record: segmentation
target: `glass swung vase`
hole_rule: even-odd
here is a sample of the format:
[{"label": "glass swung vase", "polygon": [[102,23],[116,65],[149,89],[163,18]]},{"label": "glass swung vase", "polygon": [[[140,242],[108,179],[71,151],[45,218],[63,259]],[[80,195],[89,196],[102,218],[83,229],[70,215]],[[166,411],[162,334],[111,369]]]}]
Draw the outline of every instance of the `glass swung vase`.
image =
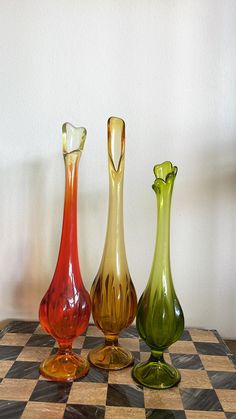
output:
[{"label": "glass swung vase", "polygon": [[171,387],[175,385],[179,382],[181,377],[179,371],[171,365],[166,363],[163,356],[163,351],[180,338],[184,329],[184,317],[180,304],[176,295],[172,279],[170,263],[170,212],[172,191],[177,171],[177,167],[173,167],[170,162],[165,162],[154,167],[154,173],[156,178],[152,187],[156,193],[158,212],[156,244],[151,272],[147,286],[140,299],[138,305],[136,323],[140,337],[144,340],[151,350],[151,354],[149,360],[139,363],[133,368],[132,373],[135,380],[147,387],[159,389],[163,389]]},{"label": "glass swung vase", "polygon": [[63,223],[60,247],[58,259],[54,275],[49,288],[42,300],[40,305],[39,314],[40,323],[45,331],[57,340],[59,348],[57,353],[44,360],[40,366],[40,373],[47,378],[59,381],[69,381],[85,375],[89,369],[89,364],[87,360],[76,354],[72,350],[72,343],[74,339],[86,330],[90,316],[91,308],[90,297],[83,284],[79,265],[77,241],[77,199],[78,167],[86,137],[86,130],[83,128],[77,128],[66,122],[62,127],[63,147],[63,151],[65,166],[65,194]]},{"label": "glass swung vase", "polygon": [[109,204],[107,230],[105,244],[101,263],[91,289],[92,312],[94,321],[98,328],[101,329],[105,336],[105,344],[91,350],[88,357],[90,362],[94,365],[101,368],[113,370],[121,369],[130,365],[133,361],[133,357],[130,351],[118,344],[118,336],[120,332],[131,324],[135,316],[137,303],[136,294],[129,271],[126,257],[124,237],[123,214],[123,191],[124,169],[125,147],[125,125],[123,120],[112,116],[108,121],[108,158],[109,180]]}]

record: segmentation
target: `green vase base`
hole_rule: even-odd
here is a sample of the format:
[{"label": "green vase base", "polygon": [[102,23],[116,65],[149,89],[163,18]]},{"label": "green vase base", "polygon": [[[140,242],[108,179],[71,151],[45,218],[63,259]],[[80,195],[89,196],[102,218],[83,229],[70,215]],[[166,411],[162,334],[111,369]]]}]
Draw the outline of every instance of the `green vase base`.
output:
[{"label": "green vase base", "polygon": [[148,360],[148,361],[140,363],[135,366],[132,371],[132,375],[135,380],[143,385],[143,386],[155,389],[165,389],[170,388],[178,384],[181,380],[181,376],[178,370],[171,365],[168,364],[163,361],[152,361]]},{"label": "green vase base", "polygon": [[64,354],[59,353],[52,355],[42,362],[39,368],[40,374],[46,378],[55,381],[72,381],[76,379],[84,376],[88,373],[89,369],[89,365],[88,360],[72,352],[68,353],[62,353]]},{"label": "green vase base", "polygon": [[133,364],[134,361],[133,356],[130,351],[125,348],[118,345],[108,345],[104,344],[96,348],[95,348],[89,352],[88,359],[93,366],[100,368],[110,370],[119,370],[127,367]]}]

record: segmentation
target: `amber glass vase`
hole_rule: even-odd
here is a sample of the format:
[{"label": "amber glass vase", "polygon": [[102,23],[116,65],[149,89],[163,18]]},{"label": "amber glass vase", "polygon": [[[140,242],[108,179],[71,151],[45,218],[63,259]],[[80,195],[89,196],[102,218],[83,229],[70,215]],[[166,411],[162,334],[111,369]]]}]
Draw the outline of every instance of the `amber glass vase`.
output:
[{"label": "amber glass vase", "polygon": [[43,361],[40,367],[40,373],[47,378],[59,381],[69,381],[84,375],[88,372],[89,366],[88,361],[79,356],[72,351],[72,343],[75,338],[83,333],[87,327],[90,315],[91,309],[90,297],[83,284],[79,266],[77,240],[77,199],[78,167],[86,136],[86,130],[83,128],[75,128],[71,124],[67,123],[62,126],[63,146],[63,151],[65,166],[65,177],[66,175],[64,210],[63,224],[59,254],[55,272],[52,281],[48,290],[41,302],[39,312],[40,323],[45,331],[57,340],[59,347],[58,352]]},{"label": "amber glass vase", "polygon": [[148,361],[137,364],[133,369],[133,377],[140,383],[145,386],[158,389],[164,389],[176,385],[180,380],[180,374],[178,370],[165,362],[163,355],[163,351],[180,338],[184,329],[184,317],[180,304],[176,295],[172,279],[170,264],[170,213],[171,199],[174,182],[177,172],[177,167],[173,167],[170,162],[165,162],[154,167],[155,180],[153,186],[157,199],[158,214],[156,243],[153,262],[151,272],[147,286],[138,303],[137,316],[136,323],[139,334],[151,349],[151,354]]},{"label": "amber glass vase", "polygon": [[91,290],[92,312],[94,321],[98,328],[101,329],[105,336],[105,344],[91,350],[89,354],[89,359],[91,363],[98,367],[106,369],[115,370],[121,369],[129,365],[133,362],[133,358],[132,354],[118,343],[118,336],[120,332],[131,324],[135,316],[137,302],[135,290],[129,272],[126,256],[124,238],[123,215],[123,190],[124,168],[125,146],[125,125],[123,120],[112,116],[108,121],[108,157],[109,179],[109,201],[108,220],[106,237],[104,249],[100,267],[93,283]]}]

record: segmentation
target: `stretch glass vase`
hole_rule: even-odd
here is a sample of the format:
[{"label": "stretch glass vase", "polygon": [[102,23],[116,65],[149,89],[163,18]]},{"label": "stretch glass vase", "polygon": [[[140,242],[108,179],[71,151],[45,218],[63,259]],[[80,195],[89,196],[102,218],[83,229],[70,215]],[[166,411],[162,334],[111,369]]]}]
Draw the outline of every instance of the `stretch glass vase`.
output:
[{"label": "stretch glass vase", "polygon": [[179,382],[181,377],[179,371],[171,365],[166,363],[163,356],[163,351],[179,339],[183,332],[184,328],[184,317],[180,304],[176,295],[172,279],[170,263],[170,212],[172,191],[177,171],[177,167],[173,167],[170,162],[165,162],[154,167],[154,173],[156,178],[152,187],[156,193],[158,212],[156,244],[151,272],[147,286],[140,299],[138,305],[136,323],[140,337],[144,340],[151,350],[150,358],[146,362],[142,362],[136,365],[132,370],[133,376],[138,382],[147,387],[159,389],[163,389],[171,387],[175,385]]},{"label": "stretch glass vase", "polygon": [[86,130],[83,128],[75,128],[70,123],[65,123],[62,128],[63,146],[63,151],[65,166],[65,194],[63,223],[60,247],[58,259],[54,275],[49,288],[42,300],[40,305],[39,314],[40,323],[45,331],[57,340],[59,348],[57,353],[44,360],[40,366],[40,373],[47,378],[58,381],[69,381],[85,375],[89,369],[89,364],[87,360],[76,354],[72,350],[72,343],[74,339],[86,330],[90,316],[91,308],[90,297],[83,284],[79,265],[77,241],[77,199],[78,167],[86,136]]},{"label": "stretch glass vase", "polygon": [[125,147],[125,125],[123,120],[112,116],[108,121],[108,158],[109,180],[109,204],[107,230],[105,244],[101,263],[91,289],[92,312],[94,321],[98,328],[101,329],[105,336],[105,343],[91,350],[89,354],[89,359],[92,364],[100,368],[115,370],[121,369],[130,365],[133,361],[133,357],[130,351],[118,344],[118,336],[120,332],[131,324],[135,316],[137,303],[136,294],[129,271],[126,256],[124,238],[123,215],[123,189],[124,169]]}]

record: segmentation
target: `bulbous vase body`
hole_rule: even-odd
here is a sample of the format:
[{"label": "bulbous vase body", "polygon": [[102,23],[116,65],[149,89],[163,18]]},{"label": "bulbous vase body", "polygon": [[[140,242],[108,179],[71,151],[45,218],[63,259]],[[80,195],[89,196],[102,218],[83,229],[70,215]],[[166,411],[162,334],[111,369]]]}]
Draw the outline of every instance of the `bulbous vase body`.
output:
[{"label": "bulbous vase body", "polygon": [[65,165],[66,180],[63,225],[59,254],[57,264],[53,278],[49,288],[42,300],[40,305],[39,314],[40,323],[45,331],[57,340],[59,347],[58,352],[43,361],[40,367],[41,374],[47,378],[59,381],[69,381],[84,375],[88,372],[89,366],[88,361],[79,356],[72,351],[72,343],[75,338],[85,331],[88,325],[91,309],[90,297],[83,284],[79,266],[77,242],[77,198],[78,166],[86,136],[86,132],[84,128],[76,128],[67,123],[63,125],[63,150]]},{"label": "bulbous vase body", "polygon": [[153,263],[149,279],[147,286],[140,299],[138,305],[136,323],[140,337],[144,340],[151,350],[151,355],[149,361],[137,364],[133,369],[133,377],[140,383],[148,387],[162,389],[174,386],[180,381],[180,373],[172,366],[164,362],[163,351],[180,338],[184,329],[184,318],[182,310],[174,289],[171,272],[169,247],[170,213],[171,198],[175,177],[178,169],[169,162],[154,166],[154,172],[156,177],[153,187],[157,197],[158,215],[156,244]]},{"label": "bulbous vase body", "polygon": [[92,286],[91,290],[92,312],[94,321],[98,328],[101,329],[105,336],[105,344],[90,351],[89,355],[89,359],[91,363],[98,367],[108,369],[120,369],[130,365],[133,361],[133,356],[128,350],[120,346],[118,342],[118,336],[120,332],[131,324],[135,316],[137,303],[136,294],[129,271],[126,256],[124,238],[123,215],[123,189],[124,167],[125,139],[125,128],[124,121],[118,118],[113,117],[108,120],[108,157],[109,179],[109,208],[106,238],[102,260],[99,269]]}]

